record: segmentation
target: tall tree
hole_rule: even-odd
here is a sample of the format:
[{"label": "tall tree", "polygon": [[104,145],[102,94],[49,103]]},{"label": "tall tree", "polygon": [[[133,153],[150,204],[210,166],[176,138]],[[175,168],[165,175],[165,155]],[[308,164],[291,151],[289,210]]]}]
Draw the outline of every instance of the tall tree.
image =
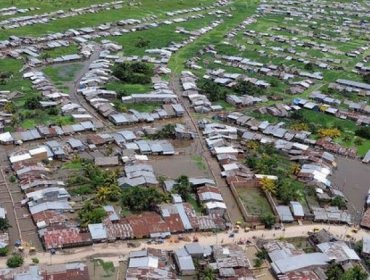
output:
[{"label": "tall tree", "polygon": [[11,226],[6,218],[0,218],[0,231],[5,231],[9,228],[11,227]]},{"label": "tall tree", "polygon": [[173,192],[178,194],[186,201],[187,201],[191,193],[191,186],[188,177],[184,175],[181,175],[176,181],[176,183],[173,188]]}]

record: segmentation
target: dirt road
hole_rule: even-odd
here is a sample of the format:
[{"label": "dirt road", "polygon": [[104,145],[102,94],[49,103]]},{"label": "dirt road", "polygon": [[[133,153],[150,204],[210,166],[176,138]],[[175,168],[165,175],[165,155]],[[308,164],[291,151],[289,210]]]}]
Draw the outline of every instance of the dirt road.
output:
[{"label": "dirt road", "polygon": [[[83,261],[92,258],[107,258],[119,260],[126,259],[129,252],[142,249],[149,247],[158,248],[166,250],[176,250],[189,242],[180,241],[179,243],[172,243],[167,240],[164,244],[156,245],[147,245],[143,239],[141,246],[135,249],[127,247],[127,242],[123,241],[106,244],[97,244],[92,246],[75,249],[58,251],[57,255],[52,255],[46,252],[37,254],[30,256],[25,256],[25,263],[32,264],[32,257],[37,257],[41,264],[57,264],[61,263]],[[257,238],[270,239],[275,239],[281,237],[285,238],[307,236],[308,231],[311,231],[315,228],[326,229],[337,237],[346,240],[346,235],[352,231],[350,227],[342,225],[331,225],[314,224],[310,225],[299,225],[288,227],[284,231],[280,230],[262,230],[246,232],[241,232],[230,238],[227,232],[215,234],[209,233],[196,233],[199,239],[199,243],[203,245],[217,245],[235,243],[241,240],[249,240],[253,241]],[[353,240],[361,240],[364,236],[368,236],[369,232],[361,229],[356,233],[351,233]],[[0,259],[0,267],[6,267],[6,259]],[[195,234],[186,234],[191,237]]]},{"label": "dirt road", "polygon": [[195,155],[201,155],[204,159],[222,195],[225,202],[227,206],[227,213],[231,222],[234,224],[238,221],[242,221],[243,219],[242,214],[236,203],[235,199],[224,178],[221,177],[221,169],[218,162],[211,154],[206,145],[205,141],[199,128],[190,111],[190,106],[189,101],[182,97],[182,90],[179,79],[178,75],[172,75],[170,79],[170,86],[178,96],[185,109],[185,114],[183,119],[190,128],[198,134],[195,140],[198,144],[197,145],[198,148]]}]

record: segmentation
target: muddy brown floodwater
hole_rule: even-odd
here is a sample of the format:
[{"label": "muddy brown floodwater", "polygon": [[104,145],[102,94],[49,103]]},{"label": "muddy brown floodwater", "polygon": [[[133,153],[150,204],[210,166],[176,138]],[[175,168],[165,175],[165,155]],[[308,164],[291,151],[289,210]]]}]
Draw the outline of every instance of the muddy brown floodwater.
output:
[{"label": "muddy brown floodwater", "polygon": [[151,157],[149,163],[153,165],[154,170],[157,175],[161,175],[171,179],[175,179],[182,175],[185,175],[189,177],[205,177],[213,179],[211,174],[202,155],[201,147],[197,138],[195,141],[187,141],[175,140],[171,141],[175,149],[178,154],[173,156],[165,156]]},{"label": "muddy brown floodwater", "polygon": [[334,185],[336,187],[344,193],[348,200],[350,205],[349,209],[350,209],[352,213],[356,215],[356,221],[358,221],[360,215],[363,211],[366,198],[368,191],[370,187],[370,166],[367,165],[358,160],[350,159],[341,157],[337,157],[337,169],[333,173],[332,178],[331,178]]}]

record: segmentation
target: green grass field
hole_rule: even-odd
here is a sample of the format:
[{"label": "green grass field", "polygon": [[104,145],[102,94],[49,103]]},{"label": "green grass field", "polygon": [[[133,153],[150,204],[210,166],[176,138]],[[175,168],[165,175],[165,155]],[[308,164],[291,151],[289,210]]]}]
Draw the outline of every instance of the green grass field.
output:
[{"label": "green grass field", "polygon": [[56,83],[63,82],[70,82],[74,80],[75,76],[78,72],[84,66],[80,63],[73,63],[69,64],[57,65],[48,66],[43,69],[43,71],[52,81]]},{"label": "green grass field", "polygon": [[77,45],[73,44],[72,44],[67,47],[60,47],[48,50],[43,51],[41,54],[41,56],[46,56],[50,58],[55,58],[66,55],[73,54],[77,54],[79,53],[79,49]]},{"label": "green grass field", "polygon": [[246,209],[249,214],[254,215],[260,216],[261,214],[265,214],[269,213],[272,214],[272,211],[269,203],[267,199],[264,195],[259,188],[249,187],[247,187],[243,188],[241,187],[236,189]]},{"label": "green grass field", "polygon": [[126,92],[129,96],[129,94],[142,93],[147,93],[153,90],[152,85],[150,84],[128,84],[116,81],[113,81],[106,84],[106,89],[111,90],[113,90],[117,92],[122,91]]},{"label": "green grass field", "polygon": [[[12,35],[21,36],[33,36],[65,31],[71,28],[78,28],[90,26],[95,26],[104,23],[117,21],[129,18],[139,18],[155,14],[160,18],[165,16],[165,12],[180,9],[185,9],[191,7],[195,7],[212,3],[214,1],[208,0],[199,0],[195,2],[189,1],[155,0],[141,0],[141,6],[128,6],[126,3],[121,9],[105,11],[93,14],[86,14],[60,19],[58,19],[47,24],[37,24],[30,26],[26,26],[14,29],[7,30],[3,30],[0,33],[0,40],[5,39]],[[103,3],[107,1],[95,0],[81,0],[77,1],[67,0],[60,0],[56,1],[52,0],[39,1],[35,0],[20,0],[15,3],[18,7],[40,7],[41,10],[36,13],[55,11],[62,9],[67,11],[69,8],[82,7],[88,6],[95,3]],[[0,8],[14,5],[11,0],[1,1]]]}]

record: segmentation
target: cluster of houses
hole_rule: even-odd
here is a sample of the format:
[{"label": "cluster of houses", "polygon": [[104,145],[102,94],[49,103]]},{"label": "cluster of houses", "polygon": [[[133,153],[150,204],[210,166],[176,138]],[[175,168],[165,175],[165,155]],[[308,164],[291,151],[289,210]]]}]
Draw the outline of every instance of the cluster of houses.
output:
[{"label": "cluster of houses", "polygon": [[294,244],[283,241],[266,241],[263,245],[264,251],[265,249],[271,262],[271,266],[274,273],[277,278],[282,280],[289,279],[309,279],[316,280],[327,279],[325,274],[326,270],[331,264],[335,264],[339,266],[345,271],[357,265],[361,266],[361,258],[346,242],[339,240],[328,232],[323,230],[310,234],[308,239],[310,246],[312,246],[313,252],[309,253],[305,253],[302,249],[297,248]]},{"label": "cluster of houses", "polygon": [[241,80],[249,82],[255,85],[256,86],[263,88],[269,88],[270,84],[266,81],[255,78],[248,77],[247,75],[243,75],[236,73],[225,73],[225,69],[218,69],[214,70],[208,71],[204,78],[209,79],[213,81],[218,84],[229,87],[233,87],[237,82],[237,80]]},{"label": "cluster of houses", "polygon": [[289,2],[277,1],[266,1],[268,0],[262,2],[261,6],[259,8],[259,12],[269,14],[288,15],[292,17],[296,17],[314,20],[316,21],[324,19],[332,21],[339,18],[347,17],[350,22],[352,17],[354,18],[359,15],[366,14],[366,5],[362,5],[359,3],[333,3],[333,6],[332,6],[326,2],[315,1],[309,4],[296,1]]},{"label": "cluster of houses", "polygon": [[[302,142],[310,136],[304,132],[292,132],[292,136],[289,140],[282,137],[288,132],[279,125],[273,125],[266,122],[254,122],[255,119],[236,112],[227,115],[222,120],[234,123],[242,127],[248,127],[248,130],[218,123],[211,123],[207,121],[203,121],[199,124],[202,130],[208,146],[211,152],[217,159],[221,168],[221,175],[225,177],[229,185],[238,186],[242,184],[250,186],[259,186],[259,183],[262,178],[268,178],[272,180],[277,180],[277,176],[272,176],[268,174],[255,174],[246,166],[240,162],[245,148],[235,141],[241,139],[241,141],[257,141],[263,144],[272,143],[276,149],[286,153],[291,161],[297,162],[300,166],[300,170],[297,174],[297,179],[316,189],[317,200],[326,204],[338,196],[345,198],[343,194],[334,187],[329,179],[333,169],[336,165],[334,156],[328,152],[313,148],[307,143]],[[351,223],[351,215],[345,210],[338,209],[337,207],[311,207],[312,212],[309,210],[303,210],[302,205],[298,202],[292,201],[290,205],[271,205],[280,221],[288,223],[306,217],[313,220],[322,222]],[[273,136],[284,131],[283,136]],[[243,208],[242,204],[239,207]]]},{"label": "cluster of houses", "polygon": [[361,96],[369,96],[370,94],[370,84],[365,83],[363,82],[359,82],[350,80],[342,79],[337,79],[335,83],[330,83],[328,87],[337,91],[344,92],[354,93]]},{"label": "cluster of houses", "polygon": [[[52,140],[27,151],[23,150],[9,155],[11,166],[19,181],[20,187],[25,195],[22,205],[28,206],[32,219],[37,227],[39,236],[46,250],[53,250],[71,247],[88,245],[98,242],[111,242],[117,239],[124,239],[150,237],[155,238],[168,236],[172,233],[180,233],[190,231],[199,231],[225,228],[225,221],[223,217],[226,207],[221,195],[212,180],[205,178],[190,178],[189,180],[192,186],[196,191],[199,202],[204,205],[206,214],[197,214],[191,204],[182,201],[180,195],[172,194],[172,202],[158,205],[156,211],[122,217],[116,209],[110,205],[104,206],[107,216],[102,223],[88,225],[86,229],[80,227],[77,223],[73,214],[75,210],[70,200],[74,200],[69,193],[63,180],[55,179],[55,170],[46,166],[44,162],[52,160],[66,160],[71,153],[79,153],[81,157],[86,158],[81,154],[88,150],[94,152],[96,166],[106,167],[122,166],[121,159],[124,164],[124,175],[118,179],[118,183],[121,188],[141,186],[161,186],[152,166],[146,163],[148,154],[159,155],[174,155],[175,151],[171,143],[165,140],[139,140],[135,133],[127,130],[108,134],[102,133],[87,135],[85,139],[71,138],[67,139],[63,142]],[[109,143],[115,143],[123,150],[110,157],[95,152],[96,147]],[[163,184],[165,191],[171,191],[176,182],[171,180]],[[141,131],[136,134],[144,135]],[[180,126],[184,131],[186,127]],[[4,236],[4,247],[6,241]]]},{"label": "cluster of houses", "polygon": [[34,128],[18,132],[5,132],[0,134],[0,144],[21,144],[24,142],[36,140],[45,139],[76,134],[83,132],[94,131],[100,129],[104,127],[101,122],[91,121],[86,121],[70,125],[54,126],[45,126],[41,125]]},{"label": "cluster of houses", "polygon": [[[265,64],[251,60],[252,59],[235,56],[218,55],[212,47],[208,51],[214,54],[216,59],[215,63],[228,65],[234,67],[255,72],[266,76],[275,77],[281,80],[289,83],[290,87],[289,92],[293,94],[301,93],[315,84],[315,80],[319,80],[323,79],[322,74],[318,72],[312,73],[293,69],[285,66],[283,67],[272,64]],[[235,85],[237,79],[247,81],[259,87],[268,88],[272,85],[266,81],[255,78],[247,77],[247,76],[235,73],[224,73],[224,69],[219,69],[212,71],[208,77],[212,78],[215,82],[225,86],[231,87]],[[296,81],[297,76],[305,79]]]},{"label": "cluster of houses", "polygon": [[7,125],[8,127],[11,123],[13,114],[7,111],[6,112],[6,107],[7,103],[8,103],[15,98],[20,96],[20,93],[6,90],[2,91],[0,91],[0,131],[2,132]]},{"label": "cluster of houses", "polygon": [[35,265],[24,267],[17,268],[13,269],[7,268],[2,268],[0,271],[0,277],[5,280],[18,279],[59,279],[82,280],[86,280],[90,279],[89,268],[87,264],[83,262],[73,262],[75,263],[57,264],[39,265]]},{"label": "cluster of houses", "polygon": [[[176,28],[176,32],[190,36],[184,40],[180,42],[170,42],[169,45],[162,48],[154,49],[149,49],[145,50],[146,55],[142,56],[133,56],[125,57],[119,60],[119,62],[126,61],[139,61],[152,63],[160,66],[157,71],[162,74],[167,74],[171,72],[171,71],[166,65],[169,61],[173,53],[184,47],[192,42],[201,36],[217,27],[223,21],[219,20],[215,20],[210,24],[197,30],[191,31],[187,31],[186,29],[179,27]],[[163,24],[171,24],[178,23],[187,21],[183,17],[178,19],[168,20],[164,20]],[[191,19],[195,19],[200,18],[205,16],[201,15],[194,15],[188,17],[187,20]],[[215,12],[212,11],[207,14],[212,15],[217,14],[217,11]]]},{"label": "cluster of houses", "polygon": [[[90,121],[94,118],[85,109],[78,104],[71,101],[69,95],[58,91],[55,87],[53,83],[47,78],[43,72],[31,69],[23,73],[23,77],[31,80],[32,85],[34,89],[42,93],[42,98],[39,102],[41,108],[45,109],[59,106],[63,108],[62,113],[65,115],[70,115],[76,122],[80,121]],[[70,110],[65,110],[68,108]]]},{"label": "cluster of houses", "polygon": [[12,7],[8,7],[2,8],[0,10],[0,15],[3,16],[9,16],[14,15],[19,13],[20,14],[24,14],[32,11],[39,10],[39,8],[35,7],[21,8],[14,6],[10,6]]},{"label": "cluster of houses", "polygon": [[67,221],[60,218],[66,213],[54,213],[49,216],[43,218],[47,224],[49,221],[49,226],[40,232],[40,236],[43,241],[46,250],[54,250],[64,248],[90,245],[93,243],[112,242],[118,239],[147,238],[164,238],[169,236],[173,233],[180,233],[192,231],[197,231],[217,229],[224,229],[226,223],[221,216],[216,214],[202,215],[197,215],[190,204],[182,202],[179,196],[173,195],[172,203],[157,205],[158,211],[144,212],[140,214],[135,214],[124,217],[120,216],[113,206],[108,205],[103,207],[107,214],[107,216],[102,223],[88,224],[87,230],[80,228],[72,221]]},{"label": "cluster of houses", "polygon": [[196,83],[197,78],[192,72],[188,71],[182,71],[180,81],[183,89],[182,96],[187,98],[195,112],[200,113],[207,113],[213,111],[218,111],[223,108],[219,105],[213,105],[206,96],[200,93]]},{"label": "cluster of houses", "polygon": [[[189,15],[186,17],[175,18],[170,20],[156,20],[156,16],[150,16],[139,19],[127,19],[112,23],[107,23],[92,27],[85,27],[77,29],[70,29],[64,32],[60,32],[38,37],[26,38],[12,36],[7,40],[0,41],[0,57],[8,56],[17,58],[21,56],[22,53],[25,53],[35,60],[34,62],[39,63],[36,58],[38,57],[38,51],[41,49],[51,49],[57,47],[61,41],[66,41],[72,43],[83,44],[98,38],[112,36],[120,36],[129,32],[134,32],[158,27],[165,24],[174,24],[198,18],[200,15]],[[198,36],[193,36],[191,41],[213,28],[219,24],[216,22],[205,28],[201,29]],[[223,5],[216,2],[212,5],[205,7],[205,9],[213,9]]]},{"label": "cluster of houses", "polygon": [[126,274],[126,279],[142,279],[146,278],[155,279],[178,279],[178,275],[185,277],[190,277],[195,276],[199,271],[194,262],[199,262],[205,267],[211,267],[215,272],[218,279],[245,279],[252,280],[256,279],[252,270],[252,264],[246,255],[244,250],[241,246],[233,244],[220,246],[220,245],[209,246],[196,243],[190,243],[172,252],[159,249],[149,248],[138,251],[134,251],[129,254],[128,267]]},{"label": "cluster of houses", "polygon": [[[265,48],[270,52],[261,51],[260,54],[261,54],[274,58],[273,57],[305,64],[303,65],[311,64],[323,69],[342,69],[340,65],[343,59],[335,58],[318,58],[311,55],[306,52],[298,51],[297,48],[309,48],[324,53],[329,53],[335,55],[344,55],[344,53],[340,51],[334,46],[316,43],[315,41],[301,41],[296,38],[289,38],[288,36],[280,35],[274,35],[262,32],[257,32],[253,30],[248,30],[243,33],[247,38],[248,45],[267,45],[266,39],[275,45],[271,46]],[[294,31],[289,30],[289,27],[275,27],[272,31],[282,31],[292,33],[295,35],[298,33],[302,33],[302,31],[298,31],[297,26]],[[308,32],[300,35],[314,37],[314,35]],[[320,75],[314,75],[315,79],[320,78]],[[289,22],[285,23],[289,25]],[[277,46],[274,44],[280,44]]]},{"label": "cluster of houses", "polygon": [[164,81],[159,78],[153,78],[154,83],[153,85],[154,91],[144,94],[134,94],[127,96],[121,98],[122,104],[135,103],[164,103],[161,107],[150,113],[137,111],[132,109],[124,113],[119,112],[111,102],[118,99],[116,91],[103,89],[104,85],[111,79],[111,72],[110,67],[112,63],[109,59],[99,59],[92,62],[89,67],[89,71],[83,76],[80,82],[78,93],[83,95],[84,97],[96,111],[116,125],[132,124],[139,122],[152,122],[156,120],[177,117],[182,117],[184,113],[184,109],[178,101],[177,95],[170,89],[167,81]]},{"label": "cluster of houses", "polygon": [[[331,114],[335,114],[338,118],[347,119],[357,120],[360,124],[368,118],[367,116],[363,116],[360,118],[357,117],[362,116],[356,113],[339,110],[326,104],[320,106],[320,105],[302,98],[295,98],[291,105],[283,104],[277,104],[270,106],[257,109],[258,112],[264,114],[270,114],[277,117],[288,117],[291,112],[302,109],[302,108],[311,110],[322,111]],[[323,149],[329,152],[354,158],[357,156],[357,150],[354,148],[348,148],[341,145],[332,141],[332,139],[323,138],[318,140],[310,139],[307,140],[306,143],[314,145]],[[309,132],[305,132],[307,133],[312,134]]]},{"label": "cluster of houses", "polygon": [[68,11],[61,10],[55,11],[48,13],[17,17],[14,17],[0,21],[0,26],[4,29],[12,29],[24,26],[39,24],[46,24],[50,22],[58,19],[91,13],[95,13],[100,12],[105,10],[118,9],[122,9],[124,1],[115,1],[113,2],[108,2],[100,4],[94,4],[87,7],[77,8],[73,8]]}]

